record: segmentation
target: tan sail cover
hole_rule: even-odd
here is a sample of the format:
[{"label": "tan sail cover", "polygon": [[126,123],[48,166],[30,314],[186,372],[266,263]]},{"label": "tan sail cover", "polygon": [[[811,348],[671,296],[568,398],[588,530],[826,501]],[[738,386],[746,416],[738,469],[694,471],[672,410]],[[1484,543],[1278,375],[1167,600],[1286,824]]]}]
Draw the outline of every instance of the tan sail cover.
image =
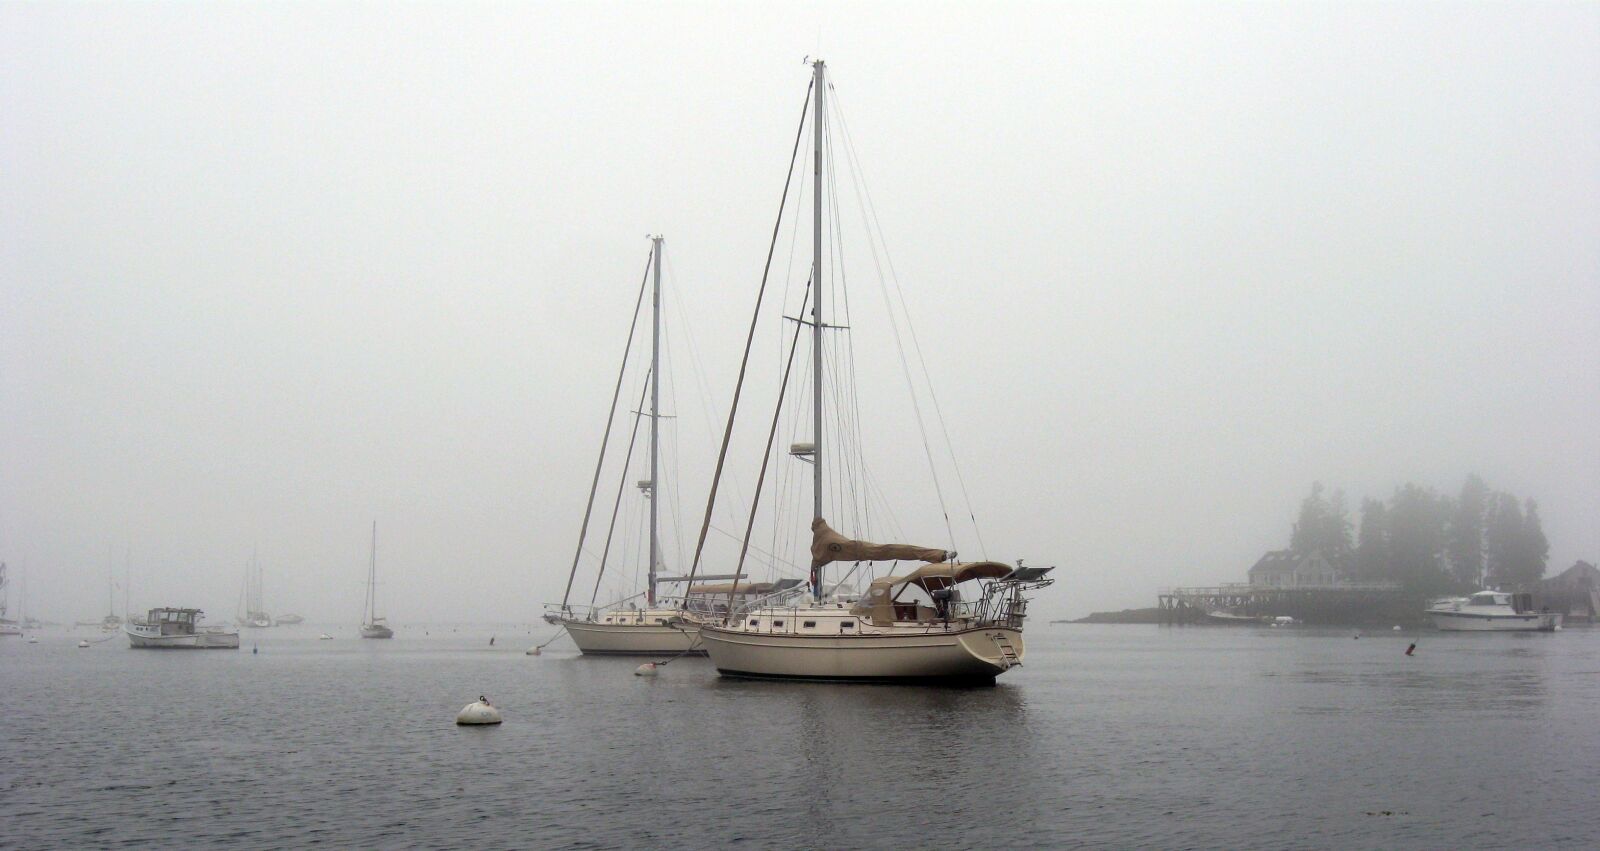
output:
[{"label": "tan sail cover", "polygon": [[[886,626],[897,621],[894,609],[893,589],[907,584],[916,585],[929,592],[974,579],[986,578],[999,579],[1012,573],[1010,565],[985,560],[984,562],[927,564],[908,574],[878,578],[870,583],[867,593],[852,608],[853,613],[867,618],[875,625]],[[932,620],[935,611],[927,606],[918,606],[918,620]]]},{"label": "tan sail cover", "polygon": [[812,522],[813,540],[811,549],[813,569],[838,561],[914,560],[928,562],[941,562],[951,555],[944,550],[904,544],[881,544],[849,539],[829,527],[824,519],[818,518]]}]

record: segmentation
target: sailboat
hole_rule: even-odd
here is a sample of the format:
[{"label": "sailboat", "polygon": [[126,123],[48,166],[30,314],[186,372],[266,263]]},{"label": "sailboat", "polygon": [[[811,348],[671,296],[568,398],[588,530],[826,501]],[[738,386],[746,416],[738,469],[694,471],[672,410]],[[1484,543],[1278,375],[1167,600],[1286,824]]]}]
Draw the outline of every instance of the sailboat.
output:
[{"label": "sailboat", "polygon": [[[101,631],[109,633],[119,631],[123,626],[124,621],[122,617],[116,614],[114,597],[116,589],[114,579],[114,549],[112,556],[108,561],[108,571],[107,575],[108,589],[108,614],[100,620],[82,621],[75,622],[75,626],[84,627],[99,627]],[[129,560],[131,563],[131,545],[129,551]]]},{"label": "sailboat", "polygon": [[263,572],[254,554],[250,564],[246,566],[242,591],[243,603],[243,612],[237,619],[240,626],[255,628],[267,628],[273,626],[273,619],[264,611],[263,596]]},{"label": "sailboat", "polygon": [[[731,612],[723,621],[701,624],[698,635],[719,673],[723,676],[838,681],[986,683],[1023,662],[1025,650],[1022,633],[1027,601],[1024,591],[1049,585],[1048,568],[1014,566],[992,561],[962,562],[945,549],[902,544],[878,544],[851,538],[832,529],[824,518],[825,454],[824,412],[825,390],[824,329],[842,327],[828,324],[823,305],[824,236],[825,163],[824,159],[826,67],[820,59],[813,64],[813,254],[809,325],[812,336],[812,440],[794,443],[789,453],[812,467],[811,573],[805,593],[771,597],[766,603]],[[826,593],[823,569],[836,562],[868,563],[879,561],[921,562],[908,572],[874,579],[862,595]]]},{"label": "sailboat", "polygon": [[[649,420],[649,478],[636,483],[648,502],[648,567],[642,608],[634,598],[607,606],[576,606],[571,603],[573,580],[578,570],[613,421],[608,419],[577,547],[562,603],[548,612],[545,620],[562,625],[583,654],[622,655],[704,654],[695,641],[699,620],[682,606],[668,604],[659,593],[662,584],[683,579],[662,577],[657,569],[661,565],[658,494],[659,452],[661,329],[661,268],[664,239],[653,235],[647,281],[653,279],[651,322],[652,331],[650,371],[648,377],[649,411],[639,415]],[[610,410],[614,417],[639,312],[637,304]],[[600,563],[601,577],[610,553],[610,535]],[[622,489],[619,485],[617,504],[620,508]],[[645,283],[641,281],[640,298],[642,302]],[[623,476],[627,474],[628,460],[623,463]],[[599,576],[594,591],[598,596]],[[611,525],[615,528],[615,507]],[[632,444],[627,455],[631,461]]]},{"label": "sailboat", "polygon": [[371,544],[369,555],[369,571],[362,623],[360,629],[360,638],[373,639],[389,639],[393,637],[393,631],[387,624],[386,618],[377,614],[378,608],[376,604],[376,521],[372,523]]},{"label": "sailboat", "polygon": [[9,581],[7,575],[7,568],[5,562],[0,562],[0,636],[21,636],[23,632],[22,625],[16,621],[6,618],[9,594]]}]

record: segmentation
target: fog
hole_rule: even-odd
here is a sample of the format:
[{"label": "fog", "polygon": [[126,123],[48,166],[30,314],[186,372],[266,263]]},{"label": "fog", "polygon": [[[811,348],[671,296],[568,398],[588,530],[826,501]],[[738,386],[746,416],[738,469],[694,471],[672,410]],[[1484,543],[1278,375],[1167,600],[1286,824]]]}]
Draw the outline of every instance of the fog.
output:
[{"label": "fog", "polygon": [[[131,606],[193,605],[230,618],[251,553],[264,565],[267,609],[348,624],[360,617],[370,522],[378,522],[381,599],[394,622],[527,621],[562,594],[651,232],[666,235],[671,444],[660,505],[672,522],[665,573],[686,569],[810,74],[804,57],[825,56],[990,558],[1060,566],[1034,613],[1053,617],[1152,604],[1161,587],[1239,580],[1261,552],[1285,546],[1297,504],[1315,480],[1344,489],[1353,506],[1410,481],[1453,493],[1469,473],[1540,504],[1553,572],[1600,550],[1600,9],[1593,5],[295,4],[6,4],[0,10],[0,559],[27,573],[28,614],[65,622],[104,614],[108,572],[132,576]],[[947,544],[893,342],[867,310],[881,301],[864,243],[845,239],[851,274],[863,444],[903,533],[915,543]],[[771,310],[756,348],[757,373],[716,526],[740,529],[770,411],[784,325]],[[783,227],[774,284],[793,316],[809,259],[809,219]],[[979,555],[954,478],[941,480],[962,555]],[[716,531],[705,570],[726,572],[730,540]],[[606,473],[594,524],[603,525],[619,477]],[[802,538],[779,556],[804,563]]]}]

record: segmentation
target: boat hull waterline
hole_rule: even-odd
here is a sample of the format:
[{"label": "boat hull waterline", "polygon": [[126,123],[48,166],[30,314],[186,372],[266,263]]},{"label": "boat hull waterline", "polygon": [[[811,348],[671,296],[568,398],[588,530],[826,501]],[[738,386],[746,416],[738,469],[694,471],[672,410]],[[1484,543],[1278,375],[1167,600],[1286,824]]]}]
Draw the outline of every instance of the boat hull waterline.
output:
[{"label": "boat hull waterline", "polygon": [[154,635],[142,634],[129,627],[126,631],[132,648],[149,649],[238,649],[240,645],[240,635],[236,632],[201,632],[193,634],[175,635]]},{"label": "boat hull waterline", "polygon": [[[705,626],[700,630],[700,638],[718,672],[732,677],[871,682],[992,682],[997,676],[1020,663],[1025,649],[1020,629],[995,627],[888,635],[834,636],[773,635]],[[1007,661],[1001,648],[1001,640],[1014,647],[1016,662]]]},{"label": "boat hull waterline", "polygon": [[690,623],[683,623],[676,626],[648,624],[608,624],[585,620],[561,619],[562,623],[581,653],[588,655],[659,655],[678,654],[704,656],[707,651],[698,645],[699,625]]},{"label": "boat hull waterline", "polygon": [[1442,631],[1555,631],[1562,625],[1563,615],[1559,613],[1477,614],[1466,611],[1433,611],[1428,613],[1436,628]]}]

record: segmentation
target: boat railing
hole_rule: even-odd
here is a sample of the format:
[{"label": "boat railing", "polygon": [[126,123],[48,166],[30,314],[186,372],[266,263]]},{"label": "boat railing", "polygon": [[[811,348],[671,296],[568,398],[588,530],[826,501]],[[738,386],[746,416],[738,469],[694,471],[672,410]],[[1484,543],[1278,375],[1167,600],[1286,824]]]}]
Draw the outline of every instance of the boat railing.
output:
[{"label": "boat railing", "polygon": [[979,626],[1015,629],[1020,630],[1026,617],[1027,597],[1025,592],[1050,585],[1055,581],[1040,574],[1036,578],[1022,579],[1002,579],[985,585],[983,596],[975,602],[958,604],[972,607],[972,616]]}]

